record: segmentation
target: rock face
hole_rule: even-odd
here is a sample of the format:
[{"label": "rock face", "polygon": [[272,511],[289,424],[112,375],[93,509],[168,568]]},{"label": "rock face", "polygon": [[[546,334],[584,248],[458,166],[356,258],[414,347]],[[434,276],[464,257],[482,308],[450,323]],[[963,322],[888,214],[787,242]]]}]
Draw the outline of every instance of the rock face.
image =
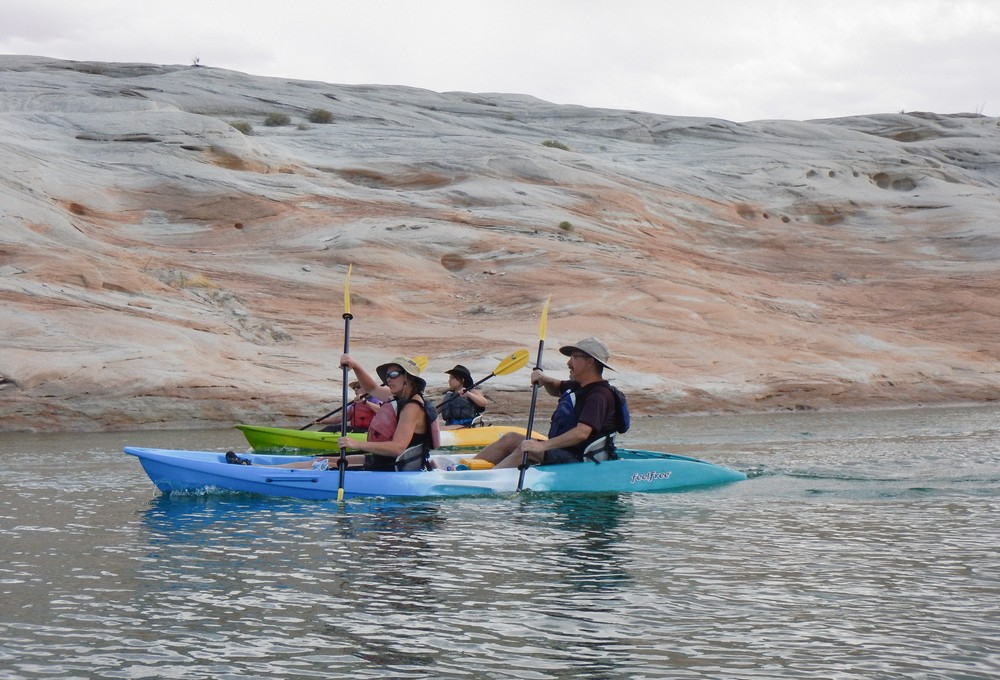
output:
[{"label": "rock face", "polygon": [[[351,352],[372,367],[399,354],[426,355],[431,396],[445,390],[448,367],[463,362],[480,379],[519,346],[536,355],[541,307],[551,294],[543,365],[564,372],[559,346],[595,334],[612,347],[615,382],[629,393],[635,413],[867,407],[985,401],[996,397],[1000,381],[1000,130],[997,119],[968,114],[899,113],[830,120],[734,122],[556,105],[518,95],[447,93],[272,79],[201,67],[69,62],[33,57],[0,57],[0,430],[80,430],[227,425],[236,421],[299,426],[340,401],[344,282],[351,263]],[[494,413],[522,417],[530,394],[527,370],[486,382]]]}]

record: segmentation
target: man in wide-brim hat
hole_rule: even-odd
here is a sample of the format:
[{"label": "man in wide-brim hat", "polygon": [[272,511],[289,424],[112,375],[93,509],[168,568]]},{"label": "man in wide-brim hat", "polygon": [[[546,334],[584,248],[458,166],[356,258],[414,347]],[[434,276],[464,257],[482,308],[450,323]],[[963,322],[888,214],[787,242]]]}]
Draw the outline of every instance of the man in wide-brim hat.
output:
[{"label": "man in wide-brim hat", "polygon": [[499,468],[519,467],[526,451],[529,464],[556,464],[582,461],[584,451],[589,444],[604,436],[613,434],[619,430],[620,420],[616,396],[602,374],[605,369],[615,371],[609,364],[610,355],[607,345],[595,337],[589,337],[576,343],[561,347],[559,352],[568,357],[569,380],[548,376],[538,368],[531,373],[531,382],[544,388],[547,393],[561,398],[553,415],[547,441],[526,439],[524,435],[509,433],[480,452],[475,458],[487,460]]}]

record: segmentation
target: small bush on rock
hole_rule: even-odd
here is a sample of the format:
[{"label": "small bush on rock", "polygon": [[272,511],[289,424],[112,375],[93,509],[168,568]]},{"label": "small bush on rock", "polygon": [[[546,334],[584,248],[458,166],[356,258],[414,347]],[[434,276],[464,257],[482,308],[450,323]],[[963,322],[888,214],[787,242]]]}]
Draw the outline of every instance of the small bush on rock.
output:
[{"label": "small bush on rock", "polygon": [[287,114],[281,113],[269,113],[265,119],[264,125],[272,127],[288,125],[291,123],[291,119]]},{"label": "small bush on rock", "polygon": [[250,122],[244,121],[230,121],[229,123],[232,127],[236,129],[245,135],[253,135],[253,128]]},{"label": "small bush on rock", "polygon": [[309,121],[315,124],[329,124],[333,122],[333,114],[327,110],[318,108],[311,111],[308,117]]}]

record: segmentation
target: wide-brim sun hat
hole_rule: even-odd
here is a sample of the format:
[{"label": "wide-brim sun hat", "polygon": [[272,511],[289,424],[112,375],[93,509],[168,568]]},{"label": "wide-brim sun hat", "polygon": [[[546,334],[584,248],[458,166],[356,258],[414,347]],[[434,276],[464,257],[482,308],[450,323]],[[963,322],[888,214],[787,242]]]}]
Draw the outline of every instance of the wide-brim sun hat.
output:
[{"label": "wide-brim sun hat", "polygon": [[463,383],[464,389],[469,389],[474,385],[474,381],[469,370],[462,365],[456,365],[445,373],[453,376]]},{"label": "wide-brim sun hat", "polygon": [[591,357],[608,369],[613,371],[617,370],[608,364],[608,360],[610,356],[609,350],[606,344],[594,337],[589,337],[572,345],[567,345],[560,348],[560,353],[569,357],[575,351],[579,351]]},{"label": "wide-brim sun hat", "polygon": [[416,362],[409,358],[405,357],[396,357],[391,361],[377,367],[376,371],[384,385],[387,383],[387,377],[388,367],[395,365],[399,366],[406,373],[414,378],[417,384],[419,393],[426,389],[426,381],[420,377],[420,369]]}]

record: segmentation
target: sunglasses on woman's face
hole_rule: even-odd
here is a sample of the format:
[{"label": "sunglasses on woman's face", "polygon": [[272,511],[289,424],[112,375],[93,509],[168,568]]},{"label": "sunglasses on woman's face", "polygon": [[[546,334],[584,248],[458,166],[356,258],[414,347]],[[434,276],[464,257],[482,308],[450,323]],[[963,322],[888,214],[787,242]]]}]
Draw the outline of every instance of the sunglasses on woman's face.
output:
[{"label": "sunglasses on woman's face", "polygon": [[386,374],[387,379],[394,379],[399,377],[403,375],[403,371],[399,370],[389,370]]}]

